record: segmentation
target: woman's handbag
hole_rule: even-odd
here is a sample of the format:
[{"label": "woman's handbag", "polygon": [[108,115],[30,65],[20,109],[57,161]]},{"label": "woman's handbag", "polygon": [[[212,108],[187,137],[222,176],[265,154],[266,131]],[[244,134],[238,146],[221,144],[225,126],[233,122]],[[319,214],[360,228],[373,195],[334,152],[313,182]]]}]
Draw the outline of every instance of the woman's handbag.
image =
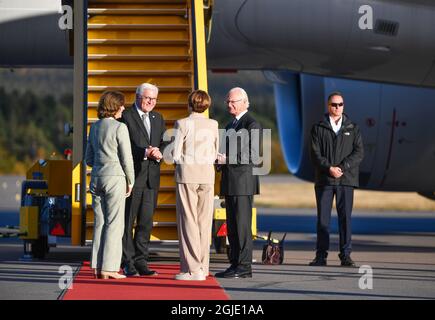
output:
[{"label": "woman's handbag", "polygon": [[272,231],[270,231],[268,236],[267,243],[263,246],[262,261],[263,264],[281,264],[283,263],[284,255],[284,240],[286,236],[286,232],[284,235],[282,239],[279,243],[274,243],[272,239],[271,238]]}]

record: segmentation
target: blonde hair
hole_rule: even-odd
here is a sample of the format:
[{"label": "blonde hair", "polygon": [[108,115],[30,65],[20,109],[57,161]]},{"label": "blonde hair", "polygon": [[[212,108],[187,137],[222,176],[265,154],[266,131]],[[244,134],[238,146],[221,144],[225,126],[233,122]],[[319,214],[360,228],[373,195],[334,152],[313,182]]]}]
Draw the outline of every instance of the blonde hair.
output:
[{"label": "blonde hair", "polygon": [[211,99],[207,92],[206,92],[202,90],[196,90],[191,93],[190,94],[188,98],[188,104],[191,109],[195,112],[200,113],[202,113],[210,107],[211,103]]}]

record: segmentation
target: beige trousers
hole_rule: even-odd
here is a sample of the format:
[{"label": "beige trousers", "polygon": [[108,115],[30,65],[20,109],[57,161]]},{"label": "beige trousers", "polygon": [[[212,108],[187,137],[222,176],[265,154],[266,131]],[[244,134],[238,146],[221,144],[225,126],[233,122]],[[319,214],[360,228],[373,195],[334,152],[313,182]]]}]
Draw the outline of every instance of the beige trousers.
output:
[{"label": "beige trousers", "polygon": [[179,241],[180,261],[180,271],[183,273],[195,273],[201,270],[207,275],[209,271],[209,260],[212,222],[213,212],[214,184],[193,184],[177,183],[176,196],[177,225]]}]

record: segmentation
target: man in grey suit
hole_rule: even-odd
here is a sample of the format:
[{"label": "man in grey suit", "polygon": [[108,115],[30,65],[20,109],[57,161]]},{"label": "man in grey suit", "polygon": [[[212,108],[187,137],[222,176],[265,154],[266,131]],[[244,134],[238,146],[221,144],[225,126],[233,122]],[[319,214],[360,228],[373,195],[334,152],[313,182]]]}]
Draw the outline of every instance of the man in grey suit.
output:
[{"label": "man in grey suit", "polygon": [[[144,83],[139,86],[136,91],[136,100],[132,107],[126,110],[120,120],[128,126],[134,163],[134,168],[136,181],[131,196],[126,202],[125,229],[123,240],[123,266],[125,275],[156,275],[155,271],[149,269],[147,263],[149,255],[149,245],[153,221],[153,216],[157,203],[157,199],[160,182],[160,162],[164,148],[168,143],[163,141],[163,135],[165,131],[165,123],[161,114],[152,110],[156,105],[158,93],[158,88],[152,84]],[[136,219],[135,231],[133,239],[133,224]]]},{"label": "man in grey suit", "polygon": [[[237,142],[234,151],[230,142],[232,134],[227,134],[226,143],[226,150],[229,154],[219,161],[226,163],[221,166],[222,173],[221,186],[221,195],[225,197],[228,238],[230,246],[230,267],[225,271],[216,274],[216,277],[233,278],[245,278],[252,277],[252,272],[251,268],[253,244],[252,241],[252,216],[253,196],[259,193],[259,176],[252,173],[255,165],[252,160],[254,154],[259,155],[253,151],[261,146],[256,146],[252,139],[252,132],[261,133],[261,127],[257,121],[248,113],[249,101],[246,92],[241,88],[236,87],[229,91],[226,102],[228,107],[228,111],[234,118],[225,128],[227,132],[234,130]],[[243,135],[243,133],[249,133],[247,139],[239,139],[236,135]]]}]

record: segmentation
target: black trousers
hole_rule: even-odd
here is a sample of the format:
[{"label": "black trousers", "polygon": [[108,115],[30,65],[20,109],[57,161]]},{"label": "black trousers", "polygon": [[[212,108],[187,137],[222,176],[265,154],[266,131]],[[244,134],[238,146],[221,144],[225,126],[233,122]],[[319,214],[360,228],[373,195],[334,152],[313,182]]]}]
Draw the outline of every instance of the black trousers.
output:
[{"label": "black trousers", "polygon": [[[123,238],[123,258],[122,256],[123,265],[142,267],[146,266],[149,255],[149,245],[152,227],[153,225],[153,216],[157,203],[158,189],[142,188],[133,188],[131,196],[126,200],[125,223],[125,228]],[[133,226],[136,219],[136,225],[133,239]]]},{"label": "black trousers", "polygon": [[252,217],[253,195],[246,195],[244,196],[225,196],[227,228],[229,244],[230,244],[230,263],[234,266],[239,266],[250,267],[252,263],[252,252],[253,248],[252,235],[252,231],[251,227],[252,223]]},{"label": "black trousers", "polygon": [[330,239],[330,221],[334,194],[336,198],[336,207],[338,216],[340,260],[352,252],[351,239],[351,216],[353,205],[353,200],[354,188],[350,186],[316,186],[315,190],[317,206],[317,255],[326,257],[329,249]]}]

